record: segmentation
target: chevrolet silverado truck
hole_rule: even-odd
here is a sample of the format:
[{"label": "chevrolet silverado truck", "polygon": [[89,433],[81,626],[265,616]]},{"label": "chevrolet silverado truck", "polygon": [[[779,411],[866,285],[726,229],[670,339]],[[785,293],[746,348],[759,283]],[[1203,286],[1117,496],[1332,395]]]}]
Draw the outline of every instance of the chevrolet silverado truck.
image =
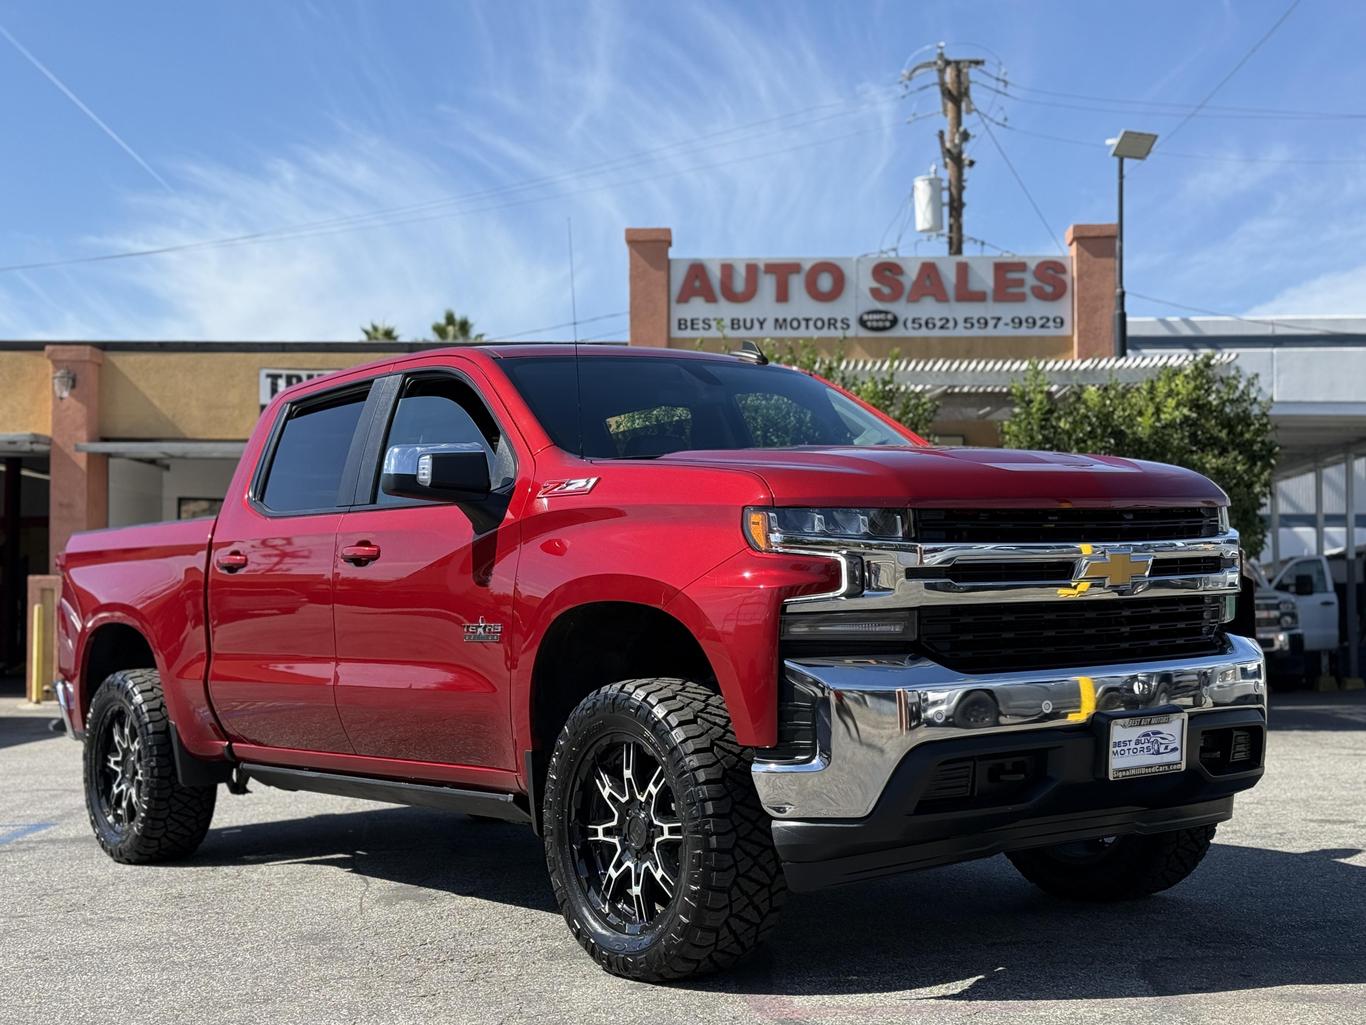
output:
[{"label": "chevrolet silverado truck", "polygon": [[727,967],[764,939],[787,893],[1003,853],[1032,884],[1067,899],[1120,902],[1168,889],[1196,869],[1235,798],[1262,776],[1266,723],[1264,660],[1257,642],[1225,631],[1239,587],[1240,555],[1221,489],[1187,469],[1115,458],[933,446],[844,391],[808,374],[769,363],[754,346],[737,355],[528,344],[433,350],[308,381],[281,393],[261,415],[217,517],[77,534],[63,553],[57,691],[70,734],[84,742],[84,788],[95,838],[117,862],[187,858],[207,836],[219,787],[241,794],[248,783],[440,808],[527,824],[542,838],[551,887],[574,937],[605,970],[661,982]]},{"label": "chevrolet silverado truck", "polygon": [[1326,657],[1337,655],[1342,640],[1339,619],[1339,603],[1329,562],[1324,556],[1304,556],[1290,561],[1270,583],[1259,565],[1250,563],[1256,583],[1256,635],[1264,651],[1272,680],[1282,677],[1308,679],[1324,673]]}]

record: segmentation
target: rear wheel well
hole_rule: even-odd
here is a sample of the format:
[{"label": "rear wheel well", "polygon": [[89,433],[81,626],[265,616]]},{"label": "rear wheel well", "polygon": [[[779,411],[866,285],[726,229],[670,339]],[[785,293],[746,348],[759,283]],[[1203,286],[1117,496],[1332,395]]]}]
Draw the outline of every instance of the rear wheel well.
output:
[{"label": "rear wheel well", "polygon": [[654,677],[676,677],[692,680],[715,691],[717,686],[711,667],[697,640],[680,621],[658,608],[626,602],[601,602],[577,607],[562,614],[550,627],[539,646],[532,677],[531,718],[534,746],[539,755],[548,753],[572,710],[591,692],[610,683],[630,679]]},{"label": "rear wheel well", "polygon": [[82,699],[83,711],[88,710],[95,692],[107,677],[120,670],[157,668],[153,651],[144,636],[134,628],[125,624],[113,623],[98,628],[88,643],[82,671]]}]

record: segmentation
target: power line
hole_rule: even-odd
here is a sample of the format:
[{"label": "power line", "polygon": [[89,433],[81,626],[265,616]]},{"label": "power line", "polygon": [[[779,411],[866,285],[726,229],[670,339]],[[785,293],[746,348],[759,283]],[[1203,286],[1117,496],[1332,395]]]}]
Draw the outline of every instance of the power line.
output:
[{"label": "power line", "polygon": [[1270,318],[1253,318],[1230,313],[1176,302],[1140,293],[1129,291],[1129,295],[1168,307],[1213,316],[1224,317],[1242,322],[1283,328],[1288,331],[1345,337],[1360,338],[1360,332],[1346,332],[1300,324],[1285,320]]},{"label": "power line", "polygon": [[[1139,100],[1116,97],[1108,97],[1032,87],[1003,77],[991,76],[1000,84],[1001,90],[983,87],[1007,96],[1013,89],[1047,96],[1079,100],[1093,103],[1110,104],[1146,108],[1168,108],[1186,112],[1195,109],[1198,105],[1171,101]],[[1366,112],[1318,111],[1227,105],[1206,104],[1201,116],[1214,116],[1214,112],[1261,115],[1271,119],[1298,119],[1329,120],[1366,119]],[[1017,99],[1026,99],[1022,97],[1011,97]]]},{"label": "power line", "polygon": [[570,327],[594,323],[627,316],[630,311],[620,311],[615,313],[601,315],[569,322],[565,322],[507,334],[498,334],[491,336],[497,341],[507,341]]},{"label": "power line", "polygon": [[1160,148],[1164,141],[1168,141],[1197,115],[1234,75],[1246,64],[1283,24],[1300,4],[1301,0],[1293,0],[1284,12],[1231,69],[1200,101],[1193,110],[1158,142],[1156,148]]},{"label": "power line", "polygon": [[[504,203],[418,215],[401,219],[284,235],[265,237],[243,242],[223,243],[213,248],[292,241],[334,235],[367,228],[392,227],[467,216],[478,213],[498,211],[548,201],[566,199],[611,189],[615,189],[732,166],[736,164],[773,157],[861,137],[882,129],[875,127],[777,149],[767,150],[713,163],[690,166],[629,179],[611,181],[558,193],[533,196]],[[147,251],[120,255],[150,255]],[[0,267],[0,272],[23,268]]]},{"label": "power line", "polygon": [[[1253,163],[1293,165],[1336,165],[1349,166],[1366,164],[1366,158],[1281,158],[1246,156],[1236,156],[1224,154],[1209,154],[1164,150],[1162,156],[1171,158],[1232,163]],[[1081,147],[1109,149],[1105,143],[1095,140],[1070,137],[1028,129],[997,119],[989,118],[994,126],[1018,134]],[[978,116],[989,117],[979,109]]]},{"label": "power line", "polygon": [[1051,237],[1060,251],[1064,251],[1064,247],[1061,241],[1050,225],[1026,184],[992,130],[990,121],[986,118],[979,116],[979,120],[985,129],[989,137],[1033,209],[1040,222]]},{"label": "power line", "polygon": [[1096,113],[1138,114],[1147,117],[1165,117],[1189,119],[1196,116],[1235,120],[1331,121],[1348,120],[1366,120],[1366,112],[1319,112],[1259,110],[1255,108],[1201,108],[1197,105],[1155,102],[1126,101],[1115,99],[1095,98],[1074,94],[1063,95],[1082,102],[1066,102],[1055,99],[1042,99],[1014,94],[1010,88],[1024,88],[1008,82],[1006,89],[983,84],[979,87],[994,95],[1036,106]]},{"label": "power line", "polygon": [[[598,162],[574,170],[467,193],[451,195],[427,201],[289,225],[232,236],[86,256],[0,266],[0,272],[35,270],[298,238],[309,238],[336,232],[322,229],[336,228],[344,230],[405,224],[435,218],[415,217],[394,221],[387,218],[452,207],[475,200],[491,198],[569,181],[595,173],[626,170],[635,165],[647,163],[665,153],[687,147],[704,150],[783,133],[841,117],[867,112],[897,100],[896,96],[851,104],[849,100],[833,101]],[[666,172],[661,177],[724,166],[743,160],[760,158],[789,150],[764,151],[735,160],[687,168],[680,172]],[[851,108],[783,126],[777,123],[831,107]],[[593,188],[533,197],[522,202],[536,202],[597,191]],[[457,216],[506,207],[497,206],[444,212],[439,216]],[[767,125],[777,126],[756,135],[749,130]],[[657,179],[647,177],[605,187]],[[748,133],[740,139],[721,138],[742,132]],[[841,136],[819,141],[815,144],[851,137]],[[707,140],[718,140],[701,147],[696,144]]]}]

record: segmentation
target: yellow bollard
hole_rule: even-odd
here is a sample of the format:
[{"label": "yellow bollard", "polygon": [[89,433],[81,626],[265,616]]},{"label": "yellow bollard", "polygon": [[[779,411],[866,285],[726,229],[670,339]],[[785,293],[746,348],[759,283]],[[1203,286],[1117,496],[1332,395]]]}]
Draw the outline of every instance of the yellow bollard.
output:
[{"label": "yellow bollard", "polygon": [[41,703],[44,695],[44,674],[46,645],[44,631],[44,608],[42,602],[33,605],[30,639],[31,648],[30,669],[30,677],[28,683],[28,700],[36,704]]}]

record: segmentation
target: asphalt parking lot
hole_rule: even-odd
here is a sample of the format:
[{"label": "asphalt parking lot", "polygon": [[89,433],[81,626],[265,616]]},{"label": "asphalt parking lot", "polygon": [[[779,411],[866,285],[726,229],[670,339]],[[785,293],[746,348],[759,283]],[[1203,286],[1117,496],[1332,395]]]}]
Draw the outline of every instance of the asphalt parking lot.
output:
[{"label": "asphalt parking lot", "polygon": [[1268,777],[1240,805],[1200,870],[1183,885],[1146,903],[1107,908],[1072,907],[1037,893],[999,858],[790,899],[780,933],[738,972],[671,989],[623,982],[599,971],[572,941],[554,907],[536,839],[523,828],[410,809],[259,788],[248,797],[221,796],[213,830],[196,856],[178,865],[133,868],[108,861],[91,838],[80,792],[78,748],[7,696],[0,702],[0,1019],[8,1023],[149,1022],[611,1022],[877,1022],[889,1020],[1003,1022],[1362,1022],[1366,1006],[1366,699],[1351,694],[1293,695],[1274,706]]}]

